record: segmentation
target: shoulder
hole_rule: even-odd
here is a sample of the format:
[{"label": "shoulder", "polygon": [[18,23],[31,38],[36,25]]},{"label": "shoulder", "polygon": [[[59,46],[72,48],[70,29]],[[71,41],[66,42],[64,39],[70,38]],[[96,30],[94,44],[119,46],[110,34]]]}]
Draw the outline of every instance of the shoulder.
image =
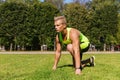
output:
[{"label": "shoulder", "polygon": [[70,32],[70,36],[69,34],[71,40],[74,41],[79,40],[80,35],[80,31],[74,28],[71,28]]},{"label": "shoulder", "polygon": [[74,35],[79,36],[80,35],[80,31],[74,28],[71,28],[70,32],[70,36],[76,36]]}]

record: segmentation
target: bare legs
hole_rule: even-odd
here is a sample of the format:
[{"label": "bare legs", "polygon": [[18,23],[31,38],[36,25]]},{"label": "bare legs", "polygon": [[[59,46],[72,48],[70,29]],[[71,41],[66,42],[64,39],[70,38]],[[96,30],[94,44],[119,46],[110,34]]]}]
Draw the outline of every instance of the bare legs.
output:
[{"label": "bare legs", "polygon": [[[82,53],[80,53],[81,65],[82,69],[84,67],[89,63],[90,65],[91,62],[91,58],[85,59],[87,60],[82,60]],[[73,65],[75,68],[75,62],[74,55],[73,51],[72,44],[68,44],[67,46],[67,50],[71,53],[72,57]]]}]

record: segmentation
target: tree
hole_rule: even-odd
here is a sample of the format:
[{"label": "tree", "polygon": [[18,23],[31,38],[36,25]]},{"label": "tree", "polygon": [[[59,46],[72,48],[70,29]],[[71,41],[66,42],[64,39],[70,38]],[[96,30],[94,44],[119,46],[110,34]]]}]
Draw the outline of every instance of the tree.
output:
[{"label": "tree", "polygon": [[62,11],[64,7],[64,0],[45,0],[43,1],[51,3],[56,6],[61,13],[62,15]]},{"label": "tree", "polygon": [[[116,37],[116,33],[114,33],[118,31],[117,23],[118,25],[118,16],[117,18],[118,12],[118,7],[114,2],[114,1],[97,0],[93,0],[92,6],[93,12],[94,10],[93,14],[93,18],[92,23],[90,30],[91,32],[90,33],[91,37],[90,35],[92,42],[96,43],[97,42],[99,41],[95,41],[100,39],[100,37],[104,37],[105,41],[104,40],[105,44],[116,44],[116,39],[115,39]],[[96,32],[91,30],[94,30],[95,29],[96,27],[97,32],[95,33]]]},{"label": "tree", "polygon": [[59,14],[59,10],[54,6],[48,3],[42,3],[40,4],[35,4],[34,7],[34,16],[35,14],[34,19],[34,24],[33,22],[34,26],[34,29],[35,35],[38,35],[39,43],[40,46],[44,44],[48,45],[48,49],[53,48],[55,34],[54,27],[54,19],[53,21],[55,15]]},{"label": "tree", "polygon": [[[28,18],[29,14],[30,16],[29,11],[30,11],[28,7],[29,6],[24,5],[26,4],[18,3],[13,3],[15,2],[8,3],[6,2],[5,4],[1,5],[0,10],[0,14],[2,22],[1,21],[0,28],[0,35],[4,37],[4,38],[8,40],[8,41],[4,43],[11,48],[9,49],[12,50],[13,50],[13,46],[15,51],[17,45],[19,45],[23,42],[23,38],[27,38],[27,40],[28,40],[29,39],[25,36],[29,36],[25,34],[27,30],[25,29],[28,28],[28,25],[24,25],[26,24],[30,24]],[[25,42],[26,43],[25,46],[27,43],[27,41]],[[29,32],[28,30],[27,34]],[[19,37],[22,36],[22,38]],[[10,47],[9,45],[10,43]]]},{"label": "tree", "polygon": [[118,26],[117,39],[117,45],[119,45],[120,43],[120,14],[118,14]]},{"label": "tree", "polygon": [[67,23],[68,27],[73,27],[78,29],[82,32],[86,34],[86,30],[87,31],[89,26],[90,26],[89,18],[87,9],[83,6],[82,6],[78,3],[70,3],[72,4],[67,4],[65,7],[64,11],[63,12],[67,19]]}]

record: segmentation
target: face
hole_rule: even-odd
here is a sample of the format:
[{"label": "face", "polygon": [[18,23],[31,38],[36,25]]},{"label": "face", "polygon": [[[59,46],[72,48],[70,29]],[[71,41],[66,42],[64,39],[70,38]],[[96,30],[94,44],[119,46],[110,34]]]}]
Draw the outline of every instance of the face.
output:
[{"label": "face", "polygon": [[66,26],[64,23],[63,24],[61,20],[58,20],[54,22],[56,32],[57,31],[58,32],[62,32]]}]

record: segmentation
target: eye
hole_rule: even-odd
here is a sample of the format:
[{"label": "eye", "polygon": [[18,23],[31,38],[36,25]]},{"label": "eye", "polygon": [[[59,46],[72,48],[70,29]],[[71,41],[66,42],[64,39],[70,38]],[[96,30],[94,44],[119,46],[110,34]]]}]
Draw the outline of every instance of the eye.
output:
[{"label": "eye", "polygon": [[61,26],[59,25],[53,25],[56,26]]}]

